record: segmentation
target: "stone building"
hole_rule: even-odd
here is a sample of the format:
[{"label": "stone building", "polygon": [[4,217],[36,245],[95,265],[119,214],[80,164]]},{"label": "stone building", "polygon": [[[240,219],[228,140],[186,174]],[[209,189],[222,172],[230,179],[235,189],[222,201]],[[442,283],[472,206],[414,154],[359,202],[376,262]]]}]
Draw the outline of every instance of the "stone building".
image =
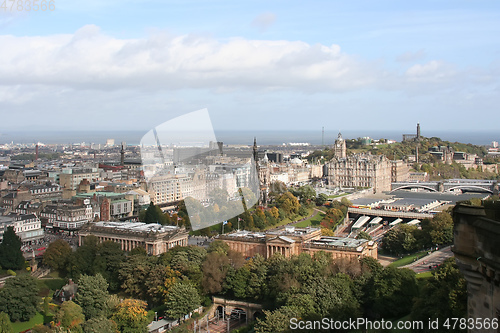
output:
[{"label": "stone building", "polygon": [[148,254],[157,255],[163,253],[176,246],[188,246],[188,233],[184,227],[170,226],[163,226],[159,224],[153,223],[148,224],[140,222],[97,222],[85,225],[79,232],[79,244],[81,247],[84,238],[90,235],[95,236],[102,242],[110,240],[119,243],[123,251],[129,251],[137,247],[142,247],[146,250]]},{"label": "stone building", "polygon": [[409,178],[410,171],[409,173],[410,168],[407,163],[401,160],[391,160],[391,182],[398,182],[407,181]]},{"label": "stone building", "polygon": [[93,182],[99,180],[100,174],[98,168],[66,168],[62,170],[59,176],[59,182],[61,186],[65,189],[75,191],[83,179],[87,179],[88,181]]},{"label": "stone building", "polygon": [[334,150],[334,157],[339,158],[346,158],[347,156],[346,143],[342,136],[340,132],[337,139],[335,142],[333,150]]},{"label": "stone building", "polygon": [[366,256],[377,258],[377,245],[374,241],[358,240],[350,238],[330,237],[321,236],[321,232],[320,228],[307,228],[285,227],[285,228],[272,231],[264,232],[237,231],[229,234],[219,235],[218,238],[228,244],[231,250],[239,252],[245,257],[252,257],[258,254],[266,258],[278,253],[286,257],[290,257],[304,252],[312,255],[316,252],[320,251],[324,251],[331,254],[334,258],[343,258],[351,260]]},{"label": "stone building", "polygon": [[393,175],[393,167],[391,161],[382,155],[358,154],[347,156],[345,142],[340,132],[334,146],[334,156],[331,161],[327,163],[328,184],[339,187],[372,187],[375,193],[385,191],[391,190],[391,179]]},{"label": "stone building", "polygon": [[357,154],[342,158],[334,157],[328,164],[328,178],[329,184],[339,187],[372,187],[375,193],[385,191],[391,190],[391,179],[392,167],[391,163],[384,155]]},{"label": "stone building", "polygon": [[15,232],[17,236],[19,236],[23,244],[29,244],[34,241],[38,241],[44,237],[44,230],[42,229],[41,222],[35,214],[20,214],[12,213],[7,216],[0,216],[0,240],[3,239],[3,235],[8,227],[13,227]]},{"label": "stone building", "polygon": [[[486,207],[457,204],[453,210],[454,230],[454,245],[452,249],[458,266],[467,281],[468,305],[468,318],[487,318],[500,320],[500,248],[497,243],[500,238],[500,204],[496,203],[485,203]],[[484,329],[470,329],[469,332],[499,332],[496,328]]]}]

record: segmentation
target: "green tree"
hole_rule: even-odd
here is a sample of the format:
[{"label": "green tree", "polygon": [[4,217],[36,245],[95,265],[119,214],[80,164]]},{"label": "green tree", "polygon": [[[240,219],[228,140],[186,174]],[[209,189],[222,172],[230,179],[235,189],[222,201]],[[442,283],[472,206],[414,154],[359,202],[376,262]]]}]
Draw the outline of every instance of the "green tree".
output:
[{"label": "green tree", "polygon": [[316,193],[313,187],[309,185],[304,185],[306,186],[302,186],[297,189],[293,190],[291,190],[292,194],[300,199],[299,201],[302,205],[308,203],[316,198]]},{"label": "green tree", "polygon": [[316,197],[315,202],[317,206],[323,206],[328,200],[328,196],[325,194],[323,193],[321,193]]},{"label": "green tree", "polygon": [[286,192],[287,191],[287,187],[286,184],[280,181],[275,181],[270,184],[269,192],[270,190],[270,197],[276,197]]},{"label": "green tree", "polygon": [[28,275],[21,275],[6,280],[4,287],[0,289],[0,312],[5,312],[9,317],[11,321],[26,321],[32,318],[36,313],[37,308],[40,301],[39,297],[37,296],[38,290],[36,279]]},{"label": "green tree", "polygon": [[55,317],[55,321],[59,323],[64,328],[69,330],[73,332],[81,331],[81,324],[85,321],[85,316],[83,315],[82,308],[77,304],[72,301],[65,301],[61,306]]},{"label": "green tree", "polygon": [[227,254],[227,253],[229,250],[229,245],[223,241],[221,240],[214,240],[214,241],[210,243],[208,248],[207,251],[208,253],[215,252],[222,254]]},{"label": "green tree", "polygon": [[438,212],[432,219],[429,224],[429,230],[424,230],[429,233],[432,244],[451,244],[453,241],[453,222],[452,218],[450,214],[446,212]]},{"label": "green tree", "polygon": [[340,202],[342,206],[348,207],[352,206],[352,202],[347,199],[348,198],[342,197]]},{"label": "green tree", "polygon": [[385,318],[398,318],[411,312],[413,304],[413,300],[418,294],[418,288],[415,273],[410,270],[405,268],[385,267],[380,274],[374,276],[373,291],[372,297],[370,301],[373,306],[372,311],[380,317]]},{"label": "green tree", "polygon": [[215,294],[219,293],[223,290],[223,286],[228,270],[230,263],[226,253],[222,251],[220,246],[211,250],[209,247],[209,252],[205,260],[202,265],[203,278],[202,283],[202,287],[205,293],[210,294]]},{"label": "green tree", "polygon": [[78,247],[76,251],[71,254],[68,260],[68,270],[72,278],[76,280],[83,274],[90,275],[95,275],[95,267],[94,263],[97,253],[97,248],[99,241],[97,237],[91,235],[84,238],[82,246]]},{"label": "green tree", "polygon": [[3,239],[0,245],[0,265],[3,269],[7,269],[18,270],[23,268],[25,261],[21,248],[22,243],[20,238],[16,235],[13,227],[9,226],[3,235]]},{"label": "green tree", "polygon": [[122,282],[121,287],[124,292],[133,297],[140,299],[147,299],[147,286],[145,282],[153,266],[152,260],[157,259],[140,254],[138,255],[133,255],[128,257],[126,261],[122,262],[119,272],[120,281]]},{"label": "green tree", "polygon": [[264,259],[261,255],[257,254],[252,258],[250,259],[246,265],[249,269],[250,273],[246,289],[246,297],[254,301],[261,300],[265,294],[266,287],[267,271],[267,267]]},{"label": "green tree", "polygon": [[125,256],[124,252],[121,248],[120,244],[112,241],[105,241],[98,244],[97,247],[96,256],[94,262],[94,267],[93,271],[101,274],[105,278],[109,285],[109,290],[116,291],[120,288],[119,271],[121,265],[125,260]]},{"label": "green tree", "polygon": [[265,228],[267,224],[266,217],[266,216],[263,210],[259,207],[254,211],[253,217],[254,223],[257,228],[261,230]]},{"label": "green tree", "polygon": [[13,333],[14,331],[12,327],[12,325],[8,315],[6,313],[2,312],[0,312],[0,332],[7,333]]},{"label": "green tree", "polygon": [[412,226],[404,224],[397,227],[393,228],[386,232],[383,239],[383,249],[389,252],[394,254],[409,253],[421,248],[421,244],[417,240],[416,236],[419,232],[417,226]]},{"label": "green tree", "polygon": [[58,239],[53,242],[49,244],[43,255],[43,263],[47,265],[56,270],[62,271],[66,269],[68,264],[68,260],[71,254],[72,254],[72,250],[69,243],[62,239]]},{"label": "green tree", "polygon": [[247,284],[250,278],[250,271],[248,267],[244,266],[236,270],[232,267],[229,268],[228,273],[226,277],[225,289],[233,294],[235,298],[240,299],[245,299],[247,296]]},{"label": "green tree", "polygon": [[169,266],[158,264],[152,268],[145,283],[147,287],[147,293],[152,303],[156,305],[159,305],[163,303],[165,295],[169,293],[172,286],[180,279],[181,275],[179,271],[173,269]]},{"label": "green tree", "polygon": [[83,326],[83,332],[86,333],[97,333],[95,332],[104,333],[116,333],[118,328],[115,322],[111,320],[104,317],[96,317],[98,318],[93,318],[85,322]]},{"label": "green tree", "polygon": [[310,213],[309,212],[305,204],[301,204],[303,205],[300,205],[300,207],[298,211],[298,214],[305,217],[306,216]]},{"label": "green tree", "polygon": [[340,208],[331,208],[327,210],[325,215],[322,220],[321,225],[326,228],[334,228],[335,226],[343,221],[345,215]]},{"label": "green tree", "polygon": [[201,302],[200,298],[197,291],[190,283],[186,282],[178,282],[172,287],[167,295],[165,300],[165,304],[167,308],[166,313],[167,316],[174,319],[182,318],[183,316],[188,314],[195,309],[200,306]]},{"label": "green tree", "polygon": [[152,202],[150,202],[150,204],[146,210],[144,221],[146,223],[158,223],[163,225],[167,224],[168,220],[161,210],[161,208],[157,206]]},{"label": "green tree", "polygon": [[[440,324],[444,323],[447,318],[467,318],[467,288],[465,279],[457,267],[453,257],[445,261],[437,270],[433,272],[433,276],[425,282],[420,294],[416,299],[414,303],[411,315],[411,320],[421,320],[438,319]],[[430,332],[429,328],[425,327],[423,332]],[[443,327],[438,327],[442,331],[449,331]]]},{"label": "green tree", "polygon": [[78,281],[78,289],[75,302],[80,305],[87,320],[93,318],[105,315],[106,311],[108,311],[107,306],[107,302],[109,297],[108,288],[108,284],[101,274],[98,273],[94,276],[82,275]]},{"label": "green tree", "polygon": [[314,313],[322,317],[327,317],[336,318],[340,320],[345,320],[351,318],[360,316],[361,312],[359,303],[355,296],[353,289],[353,283],[347,275],[343,274],[338,274],[332,277],[321,277],[313,279],[311,284],[309,285],[304,284],[303,290],[308,292],[313,296],[315,305],[314,309],[315,309]]},{"label": "green tree", "polygon": [[265,317],[264,319],[258,318],[257,319],[255,327],[255,331],[258,333],[275,333],[292,332],[290,328],[290,322],[291,318],[297,318],[301,312],[298,308],[290,306],[284,306],[272,311],[264,311]]},{"label": "green tree", "polygon": [[298,199],[291,193],[290,192],[286,192],[282,194],[276,199],[277,207],[283,209],[287,216],[290,216],[298,213],[300,206]]},{"label": "green tree", "polygon": [[117,305],[116,309],[111,318],[117,325],[120,332],[125,333],[143,333],[147,332],[147,326],[149,322],[147,315],[146,308],[147,304],[143,301],[135,299],[125,299]]},{"label": "green tree", "polygon": [[356,239],[361,239],[372,240],[372,238],[368,233],[364,231],[360,231],[356,237]]}]

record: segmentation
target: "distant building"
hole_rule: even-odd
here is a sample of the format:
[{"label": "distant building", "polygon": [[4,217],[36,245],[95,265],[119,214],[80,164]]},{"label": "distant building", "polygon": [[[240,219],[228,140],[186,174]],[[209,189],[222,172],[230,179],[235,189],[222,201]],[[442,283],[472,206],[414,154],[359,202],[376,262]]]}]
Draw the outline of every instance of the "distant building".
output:
[{"label": "distant building", "polygon": [[429,181],[429,176],[427,172],[410,172],[407,180],[409,181],[413,181],[424,182]]},{"label": "distant building", "polygon": [[59,176],[59,181],[61,186],[66,189],[72,190],[76,190],[79,185],[83,179],[87,179],[90,183],[99,180],[100,176],[99,169],[97,168],[66,168],[62,170]]},{"label": "distant building", "polygon": [[168,175],[159,175],[151,177],[149,181],[149,191],[152,202],[156,205],[163,203],[175,202],[183,199],[189,196],[193,196],[193,185],[192,178],[185,174],[170,174]]},{"label": "distant building", "polygon": [[17,214],[13,213],[6,216],[0,216],[0,239],[3,239],[3,235],[8,227],[13,227],[15,232],[17,236],[19,236],[24,244],[28,244],[32,242],[32,241],[36,241],[44,237],[44,231],[41,226],[41,222],[35,214]]},{"label": "distant building", "polygon": [[328,164],[328,178],[329,184],[339,187],[349,187],[354,188],[358,187],[365,188],[373,188],[375,193],[390,190],[392,173],[392,166],[390,161],[383,155],[359,154],[341,158],[334,157]]},{"label": "distant building", "polygon": [[409,169],[410,169],[407,163],[401,160],[391,160],[391,182],[394,182],[407,181],[409,177]]},{"label": "distant building", "polygon": [[146,250],[148,254],[157,255],[163,253],[176,246],[188,246],[188,233],[184,227],[170,226],[163,226],[159,224],[152,223],[148,224],[140,222],[104,222],[89,223],[82,228],[79,233],[79,245],[82,245],[85,237],[92,235],[98,237],[100,242],[110,240],[119,243],[123,251],[129,251],[137,247],[142,247]]},{"label": "distant building", "polygon": [[334,157],[339,159],[348,157],[347,156],[346,143],[344,139],[342,137],[341,133],[339,132],[337,140],[335,142],[333,150],[334,150]]},{"label": "distant building", "polygon": [[74,283],[72,279],[69,279],[68,284],[65,285],[59,290],[54,294],[54,298],[58,300],[56,301],[63,302],[73,300],[75,297],[78,289],[78,285]]},{"label": "distant building", "polygon": [[400,171],[400,177],[401,177],[403,166],[396,165],[394,169],[390,161],[383,155],[359,154],[347,156],[345,142],[340,133],[339,134],[334,146],[334,156],[331,161],[327,163],[328,184],[339,187],[372,187],[375,192],[390,191],[391,177],[398,177],[397,171]]},{"label": "distant building", "polygon": [[[85,224],[93,220],[92,207],[89,199],[81,204],[70,203],[64,202],[58,203],[55,209],[55,217],[52,221],[52,225],[48,224],[45,226],[54,230],[55,231],[65,231],[72,232],[81,228]],[[42,212],[42,216],[50,216],[54,210],[52,205],[48,205]]]},{"label": "distant building", "polygon": [[258,254],[266,258],[268,258],[275,254],[280,254],[286,257],[290,257],[304,252],[312,255],[316,252],[323,251],[331,254],[333,258],[342,258],[352,260],[356,260],[362,257],[369,256],[377,259],[377,245],[374,241],[358,240],[352,238],[332,237],[321,236],[321,230],[318,228],[306,228],[286,227],[278,230],[263,232],[238,231],[228,234],[219,235],[218,238],[228,244],[231,250],[239,252],[245,257],[252,257]]}]

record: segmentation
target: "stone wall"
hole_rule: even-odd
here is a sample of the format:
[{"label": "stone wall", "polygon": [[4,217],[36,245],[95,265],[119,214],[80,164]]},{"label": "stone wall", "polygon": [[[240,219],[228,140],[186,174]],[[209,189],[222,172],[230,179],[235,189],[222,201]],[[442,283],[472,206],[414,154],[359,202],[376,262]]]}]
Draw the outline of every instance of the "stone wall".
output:
[{"label": "stone wall", "polygon": [[[457,264],[467,280],[468,302],[468,318],[500,318],[500,221],[486,217],[491,215],[486,213],[484,207],[461,204],[457,204],[453,211],[454,227],[454,243],[453,250]],[[498,332],[498,329],[483,330],[469,330],[469,332]]]}]

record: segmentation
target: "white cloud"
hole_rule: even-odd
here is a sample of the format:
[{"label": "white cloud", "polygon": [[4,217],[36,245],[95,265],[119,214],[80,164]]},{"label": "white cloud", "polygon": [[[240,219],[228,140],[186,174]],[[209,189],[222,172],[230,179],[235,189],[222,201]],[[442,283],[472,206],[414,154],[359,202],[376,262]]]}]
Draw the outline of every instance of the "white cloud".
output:
[{"label": "white cloud", "polygon": [[0,36],[0,43],[3,51],[0,55],[0,85],[36,84],[55,85],[75,88],[102,89],[106,90],[127,88],[162,89],[205,88],[217,90],[234,89],[289,89],[329,91],[341,91],[363,87],[374,80],[374,69],[353,57],[341,52],[339,46],[310,45],[299,41],[272,41],[235,38],[223,42],[209,37],[191,35],[175,36],[159,33],[143,39],[120,39],[104,35],[95,25],[86,25],[71,35],[55,35],[43,37],[26,37]]}]

